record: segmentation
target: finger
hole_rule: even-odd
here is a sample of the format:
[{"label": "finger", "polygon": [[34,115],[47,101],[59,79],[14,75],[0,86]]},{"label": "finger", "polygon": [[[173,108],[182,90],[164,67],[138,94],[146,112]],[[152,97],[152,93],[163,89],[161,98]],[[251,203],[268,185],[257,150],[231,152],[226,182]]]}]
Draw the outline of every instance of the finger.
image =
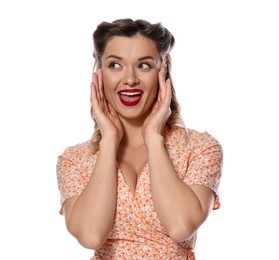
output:
[{"label": "finger", "polygon": [[[94,93],[95,102],[98,101],[97,85],[96,76],[96,72],[92,72],[92,76],[91,89],[91,95],[92,97]],[[92,103],[92,100],[91,101]]]},{"label": "finger", "polygon": [[95,101],[96,99],[96,89],[95,91],[96,86],[95,86],[94,82],[91,82],[91,104],[92,106],[93,102],[97,102]]},{"label": "finger", "polygon": [[98,80],[97,73],[94,72],[93,75],[93,83],[95,87],[94,89],[95,91],[96,96],[96,100],[97,100],[99,104],[100,102],[100,96],[99,91]]},{"label": "finger", "polygon": [[103,83],[103,77],[101,69],[98,69],[97,73],[98,83],[99,91],[101,100],[106,99],[104,98],[105,94],[104,96]]},{"label": "finger", "polygon": [[151,115],[156,113],[158,111],[159,103],[157,100],[153,105],[152,109],[150,115],[151,113]]},{"label": "finger", "polygon": [[159,72],[159,76],[158,74],[159,80],[159,87],[158,100],[161,101],[164,99],[166,93],[166,89],[165,74],[165,70],[163,67]]},{"label": "finger", "polygon": [[91,81],[90,86],[90,101],[91,113],[92,115],[93,107],[92,108],[93,101],[93,84]]},{"label": "finger", "polygon": [[117,115],[117,113],[113,107],[109,102],[107,102],[107,106],[110,113],[113,117],[116,117]]},{"label": "finger", "polygon": [[168,105],[170,105],[172,96],[172,90],[171,83],[170,79],[167,79],[166,82],[166,86],[165,91],[166,89],[165,101],[166,101]]},{"label": "finger", "polygon": [[106,115],[110,115],[111,114],[108,101],[106,100],[102,100],[102,108],[104,112]]},{"label": "finger", "polygon": [[109,111],[107,104],[107,101],[104,93],[103,84],[103,80],[102,73],[101,69],[98,69],[96,76],[97,76],[98,85],[99,101],[102,108],[105,113],[108,113]]},{"label": "finger", "polygon": [[94,88],[95,88],[94,85],[93,81],[92,83],[91,81],[91,92],[90,99],[90,103],[91,111],[90,109],[91,115],[91,116],[94,120],[95,119],[94,110],[95,110],[93,106],[94,106],[95,103],[96,105],[96,96]]},{"label": "finger", "polygon": [[92,81],[91,86],[91,114],[93,118],[95,118],[95,114],[98,109],[98,101],[96,95],[96,86]]},{"label": "finger", "polygon": [[[106,112],[106,107],[102,101],[100,97],[100,93],[98,83],[98,78],[96,73],[94,73],[94,81],[92,85],[92,103],[93,113],[94,113],[98,111],[100,112],[101,111]],[[95,109],[95,112],[94,111]]]},{"label": "finger", "polygon": [[93,83],[94,79],[94,73],[95,73],[93,69],[92,72],[92,79],[91,79]]}]

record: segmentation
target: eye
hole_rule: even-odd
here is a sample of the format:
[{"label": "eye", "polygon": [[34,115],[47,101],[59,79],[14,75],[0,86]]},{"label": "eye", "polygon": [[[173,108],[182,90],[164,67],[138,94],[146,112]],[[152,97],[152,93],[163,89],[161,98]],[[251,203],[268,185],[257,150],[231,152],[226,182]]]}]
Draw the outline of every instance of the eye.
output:
[{"label": "eye", "polygon": [[109,66],[109,68],[115,69],[119,69],[122,68],[121,64],[115,62],[111,62]]},{"label": "eye", "polygon": [[139,68],[144,70],[148,70],[152,68],[148,63],[141,63],[140,65],[139,63]]}]

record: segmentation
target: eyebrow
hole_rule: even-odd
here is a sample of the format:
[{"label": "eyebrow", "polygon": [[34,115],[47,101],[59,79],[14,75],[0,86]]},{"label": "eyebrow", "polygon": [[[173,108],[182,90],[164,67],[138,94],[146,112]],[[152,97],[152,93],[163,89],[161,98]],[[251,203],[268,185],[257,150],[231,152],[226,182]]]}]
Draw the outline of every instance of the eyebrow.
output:
[{"label": "eyebrow", "polygon": [[118,56],[114,55],[108,55],[110,56],[106,57],[106,59],[113,58],[117,59],[122,60],[122,58]]},{"label": "eyebrow", "polygon": [[150,56],[145,56],[138,59],[138,61],[140,61],[148,59],[154,60],[154,57]]},{"label": "eyebrow", "polygon": [[[138,58],[138,61],[140,61],[148,59],[154,60],[154,57],[150,56],[145,56]],[[124,60],[122,58],[116,55],[108,55],[110,56],[106,57],[106,59],[113,58],[121,60]]]}]

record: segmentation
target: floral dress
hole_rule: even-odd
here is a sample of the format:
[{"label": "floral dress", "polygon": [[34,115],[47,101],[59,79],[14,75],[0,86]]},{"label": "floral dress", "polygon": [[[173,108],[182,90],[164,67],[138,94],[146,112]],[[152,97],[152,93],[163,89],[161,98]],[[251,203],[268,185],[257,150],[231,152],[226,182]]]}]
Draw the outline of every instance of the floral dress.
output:
[{"label": "floral dress", "polygon": [[[92,259],[182,259],[195,260],[194,250],[197,234],[193,235],[190,239],[180,243],[174,242],[168,235],[162,226],[155,211],[152,199],[149,168],[147,163],[138,177],[135,193],[133,194],[126,183],[120,169],[117,172],[117,203],[115,219],[113,228],[108,238],[102,247],[96,251]],[[218,191],[222,169],[222,161],[223,157],[222,148],[217,140],[206,132],[201,133],[194,130],[187,130],[180,128],[175,130],[165,130],[164,135],[165,147],[177,173],[181,179],[188,185],[196,184],[205,186],[213,190],[215,194],[215,201],[213,209],[217,209],[220,207]],[[96,161],[98,157],[98,153],[91,155],[89,147],[89,141],[67,148],[63,154],[58,157],[57,170],[58,184],[61,196],[61,214],[63,214],[63,203],[69,198],[80,194],[88,182]]]}]

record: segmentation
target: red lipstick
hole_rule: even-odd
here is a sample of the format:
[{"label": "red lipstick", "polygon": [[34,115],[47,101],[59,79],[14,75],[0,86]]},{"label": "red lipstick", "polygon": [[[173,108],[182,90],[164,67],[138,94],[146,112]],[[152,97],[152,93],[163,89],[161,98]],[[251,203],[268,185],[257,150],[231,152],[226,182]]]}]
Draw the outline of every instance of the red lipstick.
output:
[{"label": "red lipstick", "polygon": [[128,106],[135,106],[140,102],[142,97],[143,91],[139,89],[124,89],[118,92],[118,93],[120,100],[121,101],[123,105]]}]

